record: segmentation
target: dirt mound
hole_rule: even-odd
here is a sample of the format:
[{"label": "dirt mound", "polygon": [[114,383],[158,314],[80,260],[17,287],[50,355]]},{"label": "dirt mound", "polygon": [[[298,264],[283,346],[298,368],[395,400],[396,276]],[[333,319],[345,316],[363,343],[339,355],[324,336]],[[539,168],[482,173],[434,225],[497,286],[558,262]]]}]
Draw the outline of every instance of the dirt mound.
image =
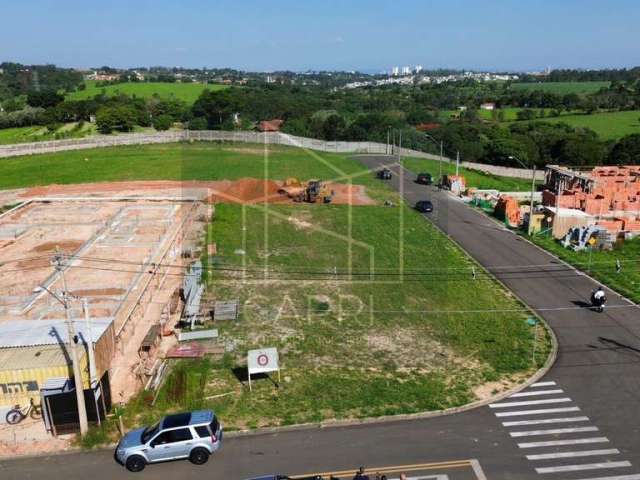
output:
[{"label": "dirt mound", "polygon": [[278,202],[289,202],[288,198],[278,192],[281,187],[280,183],[270,180],[250,178],[245,178],[232,182],[225,188],[217,190],[210,198],[211,201],[242,203],[260,203],[266,201],[271,203]]}]

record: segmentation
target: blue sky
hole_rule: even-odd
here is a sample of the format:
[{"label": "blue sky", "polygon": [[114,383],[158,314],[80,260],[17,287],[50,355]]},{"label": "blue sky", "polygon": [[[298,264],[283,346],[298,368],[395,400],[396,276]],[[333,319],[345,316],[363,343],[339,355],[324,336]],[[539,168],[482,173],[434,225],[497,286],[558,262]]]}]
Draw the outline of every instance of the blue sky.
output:
[{"label": "blue sky", "polygon": [[108,65],[123,67],[158,65],[200,67],[230,67],[250,70],[305,69],[383,70],[394,66],[421,64],[428,68],[446,67],[503,70],[522,70],[570,67],[596,68],[640,65],[640,2],[636,0],[414,0],[297,0],[258,1],[250,0],[141,0],[93,2],[69,0],[0,0],[0,60],[82,67]]}]

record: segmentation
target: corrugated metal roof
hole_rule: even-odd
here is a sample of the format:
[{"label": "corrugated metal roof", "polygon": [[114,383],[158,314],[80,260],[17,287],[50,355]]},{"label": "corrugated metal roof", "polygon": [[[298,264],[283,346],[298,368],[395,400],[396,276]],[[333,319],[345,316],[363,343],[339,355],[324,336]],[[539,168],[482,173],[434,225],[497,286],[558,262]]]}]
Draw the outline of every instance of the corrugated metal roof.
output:
[{"label": "corrugated metal roof", "polygon": [[[0,348],[7,348],[43,345],[57,345],[68,342],[68,329],[64,320],[11,320],[0,323]],[[91,320],[91,337],[95,343],[102,336],[113,321],[111,318],[97,318]],[[88,331],[85,321],[74,321],[75,330],[84,345],[84,339],[88,337]]]},{"label": "corrugated metal roof", "polygon": [[[0,371],[9,370],[24,370],[42,368],[66,366],[70,366],[71,362],[66,351],[66,347],[60,346],[36,346],[21,348],[8,348],[0,349]],[[79,349],[80,358],[84,357],[84,349]]]}]

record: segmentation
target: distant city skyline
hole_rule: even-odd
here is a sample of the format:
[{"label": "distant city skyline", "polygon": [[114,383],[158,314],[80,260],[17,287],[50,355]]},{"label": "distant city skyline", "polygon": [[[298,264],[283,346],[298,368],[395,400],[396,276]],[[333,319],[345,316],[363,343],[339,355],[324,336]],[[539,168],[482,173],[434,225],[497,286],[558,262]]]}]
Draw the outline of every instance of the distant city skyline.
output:
[{"label": "distant city skyline", "polygon": [[7,2],[3,7],[4,22],[0,34],[0,60],[32,64],[52,63],[62,66],[84,68],[106,65],[121,68],[160,66],[224,68],[253,71],[355,70],[368,73],[388,72],[393,67],[423,65],[425,70],[441,68],[521,72],[556,68],[620,68],[640,65],[639,32],[640,8],[635,0],[576,0],[524,2],[513,0],[453,0],[449,2],[421,1],[356,0],[345,2],[335,0],[299,2],[283,0],[277,4],[247,0],[243,2],[188,0],[178,3],[165,0],[141,0],[132,7],[130,2],[114,0],[104,4],[89,4],[75,0],[31,0],[27,2]]}]

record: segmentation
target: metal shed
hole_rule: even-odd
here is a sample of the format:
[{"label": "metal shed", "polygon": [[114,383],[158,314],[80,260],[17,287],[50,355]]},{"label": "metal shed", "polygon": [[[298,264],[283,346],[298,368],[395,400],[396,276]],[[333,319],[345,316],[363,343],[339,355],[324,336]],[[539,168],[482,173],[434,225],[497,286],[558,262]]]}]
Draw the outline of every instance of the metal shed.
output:
[{"label": "metal shed", "polygon": [[[67,350],[67,328],[63,320],[13,320],[0,323],[0,409],[17,404],[26,405],[32,397],[37,403],[40,396],[40,390],[49,378],[72,378],[73,374],[69,352]],[[74,322],[79,341],[85,348],[79,349],[80,357],[80,366],[83,373],[82,383],[84,388],[89,388],[89,374],[87,348],[88,339],[92,338],[94,344],[97,374],[100,379],[109,368],[115,347],[113,325],[112,319],[92,319],[90,330],[84,322],[78,321]]]}]

